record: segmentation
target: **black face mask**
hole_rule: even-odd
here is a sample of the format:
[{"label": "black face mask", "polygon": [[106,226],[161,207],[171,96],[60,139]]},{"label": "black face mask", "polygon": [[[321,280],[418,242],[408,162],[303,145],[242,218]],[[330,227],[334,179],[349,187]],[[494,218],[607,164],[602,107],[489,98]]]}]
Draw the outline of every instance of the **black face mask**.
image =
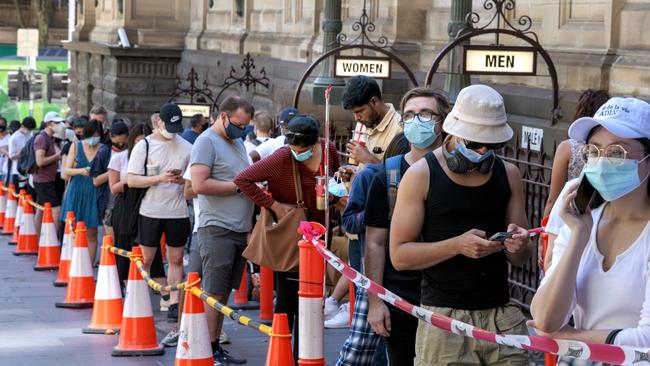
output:
[{"label": "black face mask", "polygon": [[7,126],[5,125],[0,125],[0,133],[3,132],[5,132],[7,128]]},{"label": "black face mask", "polygon": [[83,140],[83,135],[81,134],[76,134],[76,136],[79,141]]},{"label": "black face mask", "polygon": [[204,125],[203,123],[201,130],[204,131],[208,129],[209,126],[206,122]]},{"label": "black face mask", "polygon": [[124,144],[120,144],[112,143],[113,148],[115,148],[117,150],[124,150],[124,149],[126,145]]}]

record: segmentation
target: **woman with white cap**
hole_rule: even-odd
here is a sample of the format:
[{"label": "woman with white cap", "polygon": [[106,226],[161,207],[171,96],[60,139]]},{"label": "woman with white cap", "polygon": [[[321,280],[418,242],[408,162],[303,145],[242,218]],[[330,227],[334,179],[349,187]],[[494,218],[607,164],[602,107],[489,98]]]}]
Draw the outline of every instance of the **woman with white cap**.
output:
[{"label": "woman with white cap", "polygon": [[[597,193],[590,208],[579,214],[574,203],[579,185],[573,184],[564,202],[561,215],[565,224],[555,242],[553,262],[533,300],[531,310],[534,320],[529,323],[542,334],[556,338],[641,347],[650,347],[650,229],[647,224],[650,219],[650,189],[648,182],[650,165],[650,104],[634,98],[612,98],[592,117],[579,118],[571,126],[568,133],[571,138],[586,143],[582,154],[586,164],[582,173]],[[572,327],[567,324],[572,314],[576,324]]]}]

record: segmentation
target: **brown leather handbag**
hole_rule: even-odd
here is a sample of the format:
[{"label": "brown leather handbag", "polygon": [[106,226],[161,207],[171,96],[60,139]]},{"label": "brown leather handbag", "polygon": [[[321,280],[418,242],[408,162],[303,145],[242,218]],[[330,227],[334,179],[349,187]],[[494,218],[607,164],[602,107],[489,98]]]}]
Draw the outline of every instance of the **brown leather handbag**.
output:
[{"label": "brown leather handbag", "polygon": [[300,175],[296,161],[291,157],[293,171],[294,183],[297,200],[295,207],[279,221],[276,220],[272,211],[262,207],[257,223],[252,231],[248,245],[242,255],[249,260],[259,265],[267,267],[279,272],[294,272],[298,270],[299,255],[298,242],[302,237],[297,231],[300,222],[306,220],[306,209],[304,205],[300,179]]}]

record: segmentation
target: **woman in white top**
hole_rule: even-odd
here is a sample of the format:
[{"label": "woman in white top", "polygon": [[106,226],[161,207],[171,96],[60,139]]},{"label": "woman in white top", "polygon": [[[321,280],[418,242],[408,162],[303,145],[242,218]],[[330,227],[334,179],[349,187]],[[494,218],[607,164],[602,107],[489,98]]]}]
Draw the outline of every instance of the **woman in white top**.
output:
[{"label": "woman in white top", "polygon": [[[611,98],[594,116],[577,119],[569,129],[569,137],[588,143],[582,151],[586,164],[583,173],[598,193],[593,208],[580,216],[575,209],[573,203],[577,188],[576,183],[569,189],[561,214],[566,225],[561,229],[555,245],[552,264],[533,300],[531,310],[534,320],[529,323],[541,334],[560,339],[572,339],[586,342],[605,343],[637,347],[650,347],[650,229],[647,224],[650,219],[650,188],[647,183],[650,172],[650,104],[634,98]],[[573,314],[575,327],[568,326],[568,320]]]}]

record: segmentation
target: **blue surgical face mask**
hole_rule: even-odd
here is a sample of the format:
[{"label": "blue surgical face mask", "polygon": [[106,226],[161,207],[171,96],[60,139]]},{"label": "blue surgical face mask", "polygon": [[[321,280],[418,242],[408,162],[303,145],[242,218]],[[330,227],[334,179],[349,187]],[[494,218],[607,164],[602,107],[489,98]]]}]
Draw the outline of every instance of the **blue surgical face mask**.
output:
[{"label": "blue surgical face mask", "polygon": [[298,154],[292,149],[290,149],[292,153],[292,154],[297,161],[302,162],[308,160],[313,154],[312,148],[304,152]]},{"label": "blue surgical face mask", "polygon": [[92,136],[94,137],[87,138],[84,140],[88,145],[93,146],[98,145],[100,141],[100,137],[96,136]]},{"label": "blue surgical face mask", "polygon": [[[598,192],[605,201],[613,201],[633,191],[640,186],[642,182],[639,177],[638,168],[639,163],[645,160],[649,155],[639,161],[632,159],[624,159],[622,164],[613,164],[605,158],[601,158],[590,160],[585,166],[583,172],[591,184]],[[643,181],[648,178],[647,174]]]},{"label": "blue surgical face mask", "polygon": [[420,149],[427,148],[433,144],[438,136],[435,132],[435,123],[422,121],[418,115],[412,121],[404,126],[404,133],[409,143]]},{"label": "blue surgical face mask", "polygon": [[487,159],[492,157],[494,154],[493,150],[488,150],[485,154],[481,154],[473,150],[466,148],[465,144],[458,142],[456,145],[455,151],[456,151],[464,156],[473,163],[477,164]]},{"label": "blue surgical face mask", "polygon": [[343,182],[339,182],[334,178],[330,178],[329,182],[328,183],[328,192],[333,195],[337,197],[344,197],[348,195],[348,193],[344,183]]}]

